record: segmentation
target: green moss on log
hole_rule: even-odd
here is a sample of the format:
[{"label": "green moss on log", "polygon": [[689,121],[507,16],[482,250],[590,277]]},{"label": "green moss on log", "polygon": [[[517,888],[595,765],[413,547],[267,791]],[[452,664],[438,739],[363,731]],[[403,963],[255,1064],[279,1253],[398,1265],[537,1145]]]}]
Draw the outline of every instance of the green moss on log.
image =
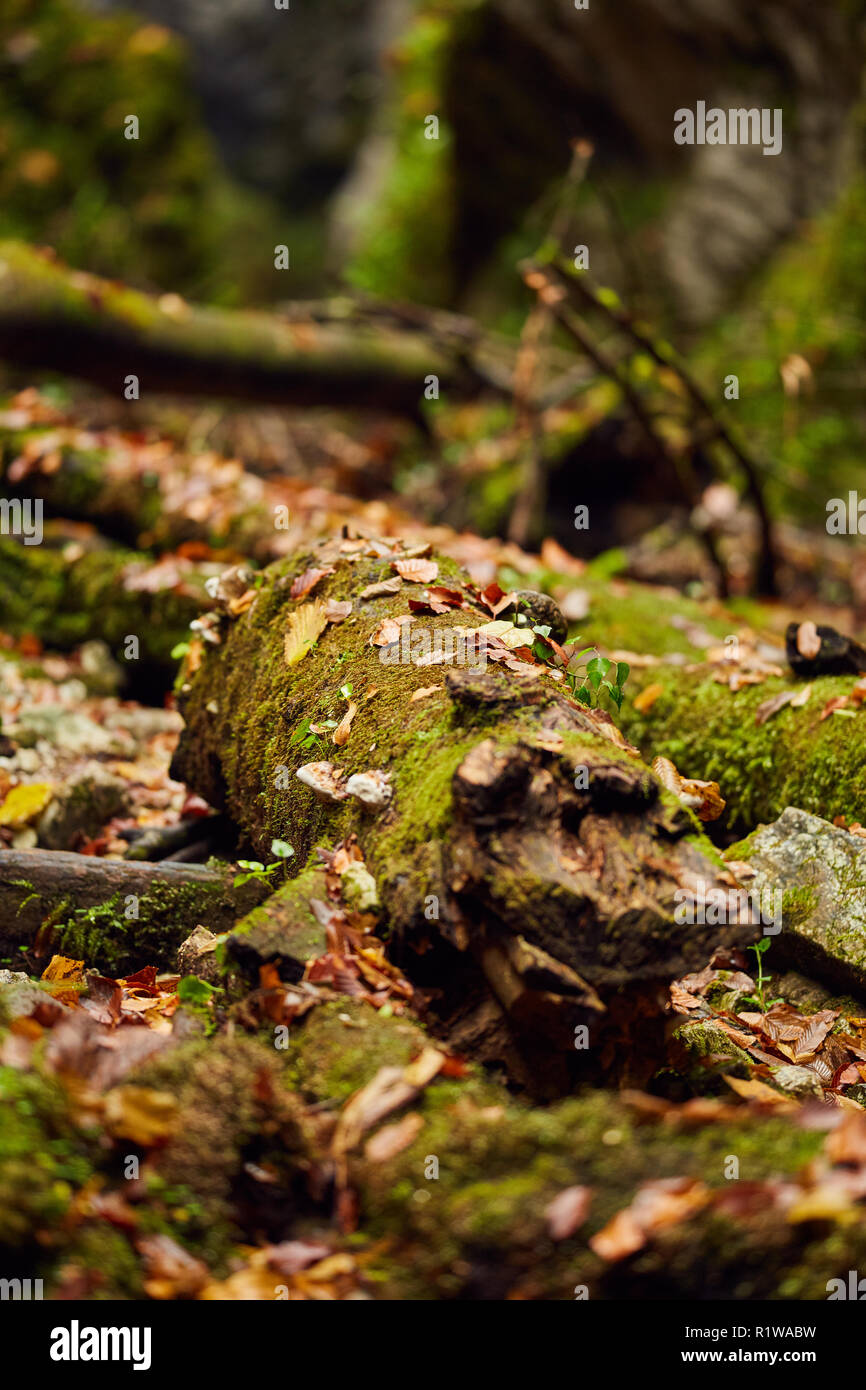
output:
[{"label": "green moss on log", "polygon": [[708,668],[690,673],[662,667],[640,672],[641,684],[660,683],[665,689],[644,714],[628,699],[622,709],[622,728],[648,758],[659,755],[672,759],[683,776],[717,781],[728,803],[729,823],[749,830],[759,822],[773,822],[789,804],[829,820],[843,814],[850,820],[866,820],[866,743],[859,731],[862,711],[819,719],[826,704],[835,697],[851,694],[856,677],[822,677],[811,682],[813,692],[804,708],[785,707],[758,726],[755,717],[759,706],[783,690],[805,688],[793,678],[772,677],[734,693],[714,679]]}]

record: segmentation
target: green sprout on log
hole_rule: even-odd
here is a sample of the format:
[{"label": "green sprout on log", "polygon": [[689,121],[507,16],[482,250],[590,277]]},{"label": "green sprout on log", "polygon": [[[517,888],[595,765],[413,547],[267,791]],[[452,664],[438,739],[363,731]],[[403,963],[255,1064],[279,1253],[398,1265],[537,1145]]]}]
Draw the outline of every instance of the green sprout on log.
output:
[{"label": "green sprout on log", "polygon": [[295,852],[292,846],[286,842],[278,839],[271,842],[271,853],[277,856],[276,862],[266,866],[259,861],[237,860],[239,869],[246,871],[234,876],[234,887],[239,887],[253,879],[271,889],[275,886],[272,877],[279,869],[282,862],[293,856]]}]

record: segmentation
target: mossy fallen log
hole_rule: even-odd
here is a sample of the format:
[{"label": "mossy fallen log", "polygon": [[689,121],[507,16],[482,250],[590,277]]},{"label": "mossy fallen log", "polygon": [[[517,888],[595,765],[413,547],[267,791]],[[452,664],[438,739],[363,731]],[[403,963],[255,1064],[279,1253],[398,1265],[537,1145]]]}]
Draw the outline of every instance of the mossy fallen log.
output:
[{"label": "mossy fallen log", "polygon": [[132,551],[108,548],[83,549],[80,545],[58,548],[46,544],[33,546],[0,536],[0,630],[15,636],[36,635],[45,646],[67,651],[92,638],[106,641],[122,669],[129,665],[169,682],[177,666],[171,650],[189,636],[189,624],[206,610],[210,603],[204,587],[209,568],[176,558],[161,570],[155,562]]},{"label": "mossy fallen log", "polygon": [[[789,805],[832,820],[837,816],[866,823],[866,743],[860,731],[864,715],[860,705],[850,698],[857,680],[855,676],[819,677],[808,683],[791,676],[773,676],[735,692],[716,679],[720,669],[704,666],[688,671],[668,666],[642,669],[631,685],[662,687],[648,707],[638,708],[631,692],[622,709],[622,729],[647,757],[662,756],[672,759],[683,776],[717,781],[728,804],[728,825],[743,832],[776,819]],[[760,708],[784,692],[803,693],[809,684],[810,692],[804,706],[785,705],[758,723]],[[848,697],[838,713],[823,714],[831,701]]]},{"label": "mossy fallen log", "polygon": [[[287,1279],[267,1241],[309,1240],[337,1253],[354,1289],[376,1299],[685,1299],[826,1299],[829,1283],[866,1260],[862,1182],[836,1136],[797,1123],[797,1108],[700,1101],[682,1108],[648,1096],[588,1092],[547,1107],[529,1108],[472,1065],[410,1090],[404,1106],[348,1124],[360,1091],[389,1068],[392,1084],[430,1045],[423,1028],[351,999],[318,1005],[292,1028],[288,1052],[242,1034],[181,1042],[128,1073],[107,1091],[102,1117],[92,1102],[86,1113],[55,1078],[0,1067],[0,1230],[13,1274],[44,1276],[50,1295],[76,1277],[97,1297],[285,1298]],[[126,1156],[140,1145],[110,1132],[105,1118],[156,1094],[170,1123],[135,1184],[123,1180]],[[154,1230],[172,1238],[198,1263],[187,1289],[148,1284],[140,1236]],[[659,1215],[644,1228],[631,1217],[610,1225],[641,1193],[634,1215]]]},{"label": "mossy fallen log", "polygon": [[263,895],[255,882],[234,889],[231,874],[199,865],[115,861],[60,851],[0,851],[0,954],[14,958],[13,953],[36,946],[43,955],[51,948],[119,978],[145,964],[173,968],[178,947],[199,923],[215,933],[228,931]]},{"label": "mossy fallen log", "polygon": [[[478,628],[489,617],[479,610],[413,615],[411,640],[384,650],[371,643],[384,619],[408,618],[408,599],[424,594],[417,584],[370,600],[360,594],[393,570],[366,542],[335,543],[269,567],[248,611],[223,623],[220,644],[198,650],[181,679],[179,698],[186,724],[171,771],[228,813],[266,857],[273,839],[289,840],[301,869],[317,846],[330,846],[354,831],[378,888],[397,954],[435,949],[474,959],[500,1004],[514,1018],[526,1006],[526,981],[561,1004],[565,1022],[555,1046],[572,1046],[573,1018],[598,1009],[597,991],[660,981],[705,961],[720,937],[743,944],[757,929],[736,916],[721,929],[675,921],[676,890],[700,880],[715,884],[719,865],[697,824],[618,737],[609,720],[569,699],[543,666],[460,665],[457,628]],[[291,583],[306,567],[334,568],[319,582],[314,599],[291,599]],[[324,609],[330,600],[354,605],[345,621],[325,626]],[[464,577],[452,561],[439,558],[439,576],[452,587]],[[436,654],[433,642],[451,648],[452,664],[431,664],[419,651]],[[330,736],[351,707],[347,739]],[[306,648],[295,636],[307,621]]]},{"label": "mossy fallen log", "polygon": [[474,348],[463,321],[404,316],[403,326],[344,301],[327,306],[300,306],[281,314],[191,305],[176,295],[150,296],[123,285],[63,266],[52,253],[15,242],[0,242],[0,355],[18,366],[64,371],[122,394],[127,377],[137,376],[141,390],[233,397],[275,404],[318,404],[384,408],[418,416],[428,376],[457,393],[478,391],[482,378],[469,362]]},{"label": "mossy fallen log", "polygon": [[[775,1188],[821,1151],[823,1135],[797,1127],[795,1113],[701,1102],[693,1112],[647,1098],[590,1091],[544,1108],[524,1106],[474,1069],[464,1080],[435,1079],[413,1108],[422,1121],[410,1144],[384,1160],[361,1144],[349,1155],[348,1180],[359,1196],[359,1229],[372,1240],[387,1240],[385,1251],[369,1268],[380,1296],[395,1298],[693,1298],[827,1298],[827,1279],[844,1274],[855,1252],[866,1250],[866,1212],[850,1206],[848,1226],[790,1216],[772,1197]],[[403,1067],[422,1050],[424,1033],[407,1020],[387,1019],[354,1002],[342,1001],[315,1009],[293,1034],[287,1078],[309,1100],[344,1104],[384,1066]],[[589,1242],[631,1201],[641,1184],[692,1176],[713,1195],[686,1219],[659,1230],[648,1243],[625,1259],[605,1259]],[[576,1186],[591,1190],[589,1213],[570,1236],[560,1240],[552,1237],[549,1208],[559,1193]],[[739,1181],[731,1181],[731,1156],[738,1160]]]}]

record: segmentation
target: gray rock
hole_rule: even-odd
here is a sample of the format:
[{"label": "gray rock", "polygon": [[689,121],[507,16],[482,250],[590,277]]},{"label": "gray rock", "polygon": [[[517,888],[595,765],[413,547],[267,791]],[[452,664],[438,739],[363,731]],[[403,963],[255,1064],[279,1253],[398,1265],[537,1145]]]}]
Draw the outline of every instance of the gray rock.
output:
[{"label": "gray rock", "polygon": [[823,1089],[817,1075],[808,1068],[790,1064],[781,1067],[772,1073],[772,1080],[782,1091],[795,1096],[814,1096],[819,1098],[823,1097]]},{"label": "gray rock", "polygon": [[785,963],[840,990],[866,995],[866,841],[812,814],[789,806],[777,821],[754,832],[746,847],[736,851],[736,858],[745,858],[758,873],[747,885],[749,891],[763,894],[773,890],[781,895],[782,929],[773,939],[769,961],[771,968]]},{"label": "gray rock", "polygon": [[105,770],[99,763],[90,763],[55,791],[55,797],[39,820],[39,843],[48,849],[67,850],[74,849],[79,839],[92,837],[113,817],[122,813],[128,805],[129,790],[126,782]]}]

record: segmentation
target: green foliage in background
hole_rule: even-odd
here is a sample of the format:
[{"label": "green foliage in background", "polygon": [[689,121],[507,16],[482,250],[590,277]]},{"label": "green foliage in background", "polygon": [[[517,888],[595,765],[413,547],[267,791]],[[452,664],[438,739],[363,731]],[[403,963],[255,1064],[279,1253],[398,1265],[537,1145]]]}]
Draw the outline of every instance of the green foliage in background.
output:
[{"label": "green foliage in background", "polygon": [[[168,29],[124,15],[95,16],[64,0],[5,0],[0,10],[0,234],[51,245],[71,264],[147,286],[165,288],[224,303],[247,302],[285,291],[273,266],[273,244],[289,240],[284,227],[269,229],[275,217],[266,201],[231,184],[206,133],[191,85],[184,46]],[[139,140],[124,138],[124,120],[129,114],[139,117]]]}]

